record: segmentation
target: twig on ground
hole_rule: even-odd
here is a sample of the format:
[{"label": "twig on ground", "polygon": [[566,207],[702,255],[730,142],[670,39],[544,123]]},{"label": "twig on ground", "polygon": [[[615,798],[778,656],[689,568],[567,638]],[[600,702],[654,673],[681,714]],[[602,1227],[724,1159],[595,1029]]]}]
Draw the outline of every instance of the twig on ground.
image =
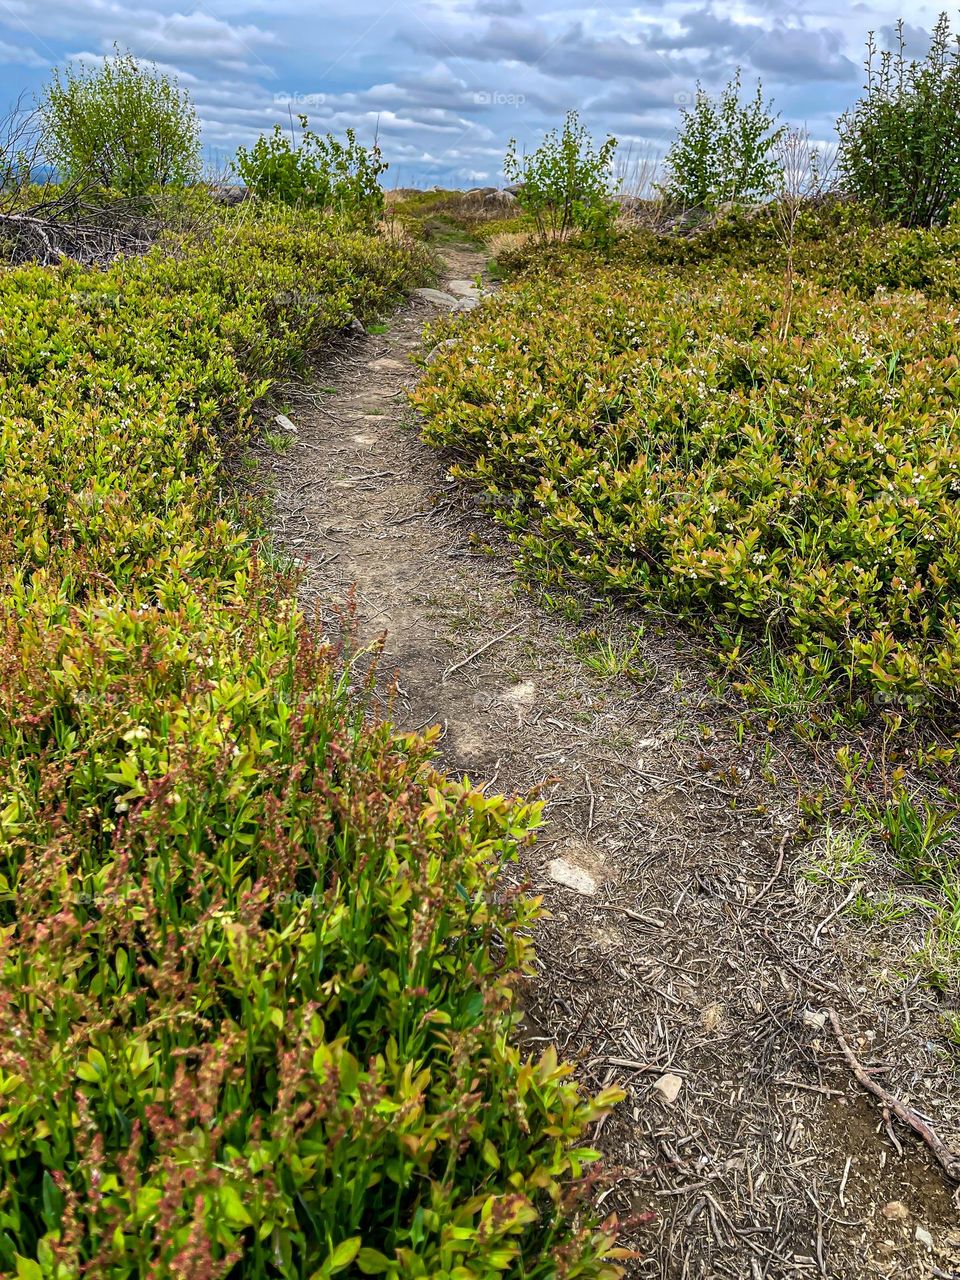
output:
[{"label": "twig on ground", "polygon": [[846,897],[818,924],[812,936],[811,941],[814,946],[819,945],[819,937],[824,928],[843,911],[861,889],[862,881],[857,881]]},{"label": "twig on ground", "polygon": [[861,1064],[847,1042],[836,1010],[831,1007],[826,1011],[840,1047],[855,1078],[861,1086],[882,1103],[885,1108],[915,1132],[927,1145],[945,1172],[951,1179],[960,1180],[960,1152],[947,1146],[932,1127],[912,1108],[881,1086]]},{"label": "twig on ground", "polygon": [[760,902],[777,881],[783,868],[786,844],[792,833],[786,832],[779,845],[777,862],[773,874],[757,893],[746,905],[745,910],[750,910]]},{"label": "twig on ground", "polygon": [[519,630],[521,624],[518,623],[499,635],[491,639],[462,659],[445,669],[441,677],[441,684],[446,683],[448,677],[496,644],[500,642]]}]

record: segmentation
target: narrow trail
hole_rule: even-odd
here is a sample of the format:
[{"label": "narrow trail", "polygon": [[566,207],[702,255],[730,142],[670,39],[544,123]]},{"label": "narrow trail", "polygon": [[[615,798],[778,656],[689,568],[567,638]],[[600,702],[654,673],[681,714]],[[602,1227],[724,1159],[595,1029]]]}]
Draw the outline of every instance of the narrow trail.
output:
[{"label": "narrow trail", "polygon": [[[582,660],[590,629],[626,631],[631,620],[612,614],[574,623],[544,608],[518,584],[506,546],[477,502],[446,476],[449,462],[421,442],[404,390],[417,378],[409,357],[440,306],[419,296],[390,320],[388,332],[360,338],[335,354],[308,384],[291,391],[287,410],[298,431],[287,454],[261,456],[261,471],[271,483],[276,539],[306,564],[302,598],[308,610],[356,595],[362,638],[388,633],[381,676],[398,676],[393,718],[409,729],[439,723],[443,766],[499,792],[539,791],[547,803],[545,828],[515,874],[544,896],[550,914],[538,930],[539,973],[524,993],[526,1035],[535,1049],[553,1040],[588,1089],[619,1081],[628,1097],[594,1137],[616,1175],[603,1194],[603,1209],[657,1216],[627,1233],[640,1256],[629,1274],[670,1278],[952,1276],[960,1263],[957,1206],[923,1148],[901,1130],[899,1155],[875,1106],[853,1085],[823,1011],[835,1005],[858,1052],[872,1059],[893,1044],[903,1012],[898,997],[867,990],[855,936],[833,911],[839,899],[810,885],[796,873],[795,812],[761,777],[754,746],[736,743],[684,632],[649,617],[635,661],[640,679],[603,679]],[[484,270],[481,255],[459,247],[446,252],[448,278],[468,282]],[[887,1086],[909,1094],[912,1080],[885,1075]]]}]

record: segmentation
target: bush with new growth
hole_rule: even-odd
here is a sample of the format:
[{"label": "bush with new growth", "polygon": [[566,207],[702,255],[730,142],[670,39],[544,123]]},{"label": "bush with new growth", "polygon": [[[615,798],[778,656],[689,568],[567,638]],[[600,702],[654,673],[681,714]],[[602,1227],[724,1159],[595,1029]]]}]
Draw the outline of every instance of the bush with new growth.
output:
[{"label": "bush with new growth", "polygon": [[930,46],[923,60],[907,60],[903,21],[897,23],[897,51],[878,51],[871,35],[866,63],[867,79],[864,96],[840,121],[840,175],[848,194],[869,206],[880,217],[912,227],[926,227],[944,223],[960,196],[960,39],[951,36],[948,15],[943,13],[934,27]]},{"label": "bush with new growth", "polygon": [[783,251],[770,213],[749,234],[742,224],[717,230],[704,244],[641,239],[631,265],[629,245],[618,245],[617,267],[569,250],[542,259],[470,322],[427,368],[414,400],[428,416],[427,437],[465,457],[459,472],[487,489],[528,570],[554,584],[567,573],[633,600],[657,599],[697,620],[716,617],[725,632],[765,633],[795,668],[859,716],[870,700],[910,707],[919,701],[953,727],[960,720],[960,447],[953,429],[958,390],[957,307],[960,290],[960,227],[920,233],[850,224],[850,210],[806,214],[798,231],[795,296],[789,337],[780,336]]},{"label": "bush with new growth", "polygon": [[582,231],[589,238],[602,241],[609,237],[616,214],[616,205],[612,196],[612,162],[617,143],[615,138],[609,136],[598,149],[575,111],[567,114],[561,133],[551,130],[533,153],[520,155],[515,140],[511,139],[504,163],[504,173],[512,183],[518,184],[517,199],[523,211],[533,219],[542,241],[557,241],[573,230]]},{"label": "bush with new growth", "polygon": [[576,1201],[584,1128],[612,1098],[583,1099],[553,1054],[526,1060],[511,1042],[514,972],[527,968],[531,903],[497,890],[499,868],[537,821],[537,808],[480,794],[435,772],[429,739],[399,733],[363,714],[364,662],[315,637],[241,503],[224,506],[225,454],[271,379],[298,365],[351,319],[377,315],[424,271],[417,249],[298,216],[295,224],[229,225],[204,243],[118,263],[106,271],[25,268],[0,275],[4,397],[0,420],[0,1163],[0,1272],[27,1278],[311,1280],[336,1274],[400,1276],[614,1276],[610,1235],[581,1218]]},{"label": "bush with new growth", "polygon": [[342,142],[330,134],[320,136],[308,128],[307,116],[300,115],[301,136],[298,143],[291,141],[277,124],[270,135],[261,135],[251,149],[238,148],[235,168],[242,182],[258,197],[287,205],[314,209],[348,217],[353,222],[372,227],[382,212],[384,200],[380,177],[387,167],[376,144],[369,148],[358,143],[354,129],[346,129],[346,141]]},{"label": "bush with new growth", "polygon": [[45,153],[63,180],[96,187],[135,199],[143,198],[152,188],[187,184],[197,179],[200,171],[200,124],[186,90],[179,87],[175,78],[116,49],[98,68],[74,67],[55,71],[39,102]]},{"label": "bush with new growth", "polygon": [[682,123],[664,161],[667,180],[661,189],[670,203],[684,209],[715,210],[728,204],[748,204],[764,200],[775,191],[779,166],[775,148],[786,130],[777,124],[769,103],[765,105],[759,80],[754,98],[741,102],[740,69],[715,100],[698,84],[692,108],[682,108]]}]

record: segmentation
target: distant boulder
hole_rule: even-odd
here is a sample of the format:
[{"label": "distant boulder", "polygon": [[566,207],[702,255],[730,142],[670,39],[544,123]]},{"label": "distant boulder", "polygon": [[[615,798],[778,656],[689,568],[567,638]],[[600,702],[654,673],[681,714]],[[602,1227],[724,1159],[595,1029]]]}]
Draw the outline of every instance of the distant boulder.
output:
[{"label": "distant boulder", "polygon": [[483,196],[483,204],[489,207],[509,207],[517,203],[517,196],[507,189],[503,190],[493,189]]},{"label": "distant boulder", "polygon": [[211,197],[218,203],[227,206],[233,206],[238,205],[252,198],[252,194],[249,189],[242,185],[215,182],[206,184]]}]

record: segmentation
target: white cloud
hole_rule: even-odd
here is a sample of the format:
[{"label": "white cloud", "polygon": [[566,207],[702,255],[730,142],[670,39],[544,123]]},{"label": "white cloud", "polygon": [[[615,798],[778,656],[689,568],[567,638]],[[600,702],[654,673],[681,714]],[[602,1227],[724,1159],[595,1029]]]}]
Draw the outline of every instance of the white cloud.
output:
[{"label": "white cloud", "polygon": [[[650,145],[662,151],[679,117],[675,100],[699,79],[715,90],[741,65],[746,86],[758,76],[784,115],[827,138],[835,118],[858,94],[864,37],[870,27],[881,32],[897,18],[901,0],[869,0],[844,9],[832,0],[809,0],[797,11],[792,0],[643,0],[587,0],[351,0],[351,4],[318,5],[317,0],[121,0],[0,0],[0,83],[9,101],[42,83],[42,71],[72,54],[101,59],[116,43],[178,75],[200,112],[207,144],[222,156],[301,109],[321,131],[355,127],[368,141],[377,129],[394,177],[468,184],[497,180],[507,138],[531,146],[573,106],[596,134],[619,133],[636,147]],[[917,46],[938,9],[924,2],[910,13]]]}]

